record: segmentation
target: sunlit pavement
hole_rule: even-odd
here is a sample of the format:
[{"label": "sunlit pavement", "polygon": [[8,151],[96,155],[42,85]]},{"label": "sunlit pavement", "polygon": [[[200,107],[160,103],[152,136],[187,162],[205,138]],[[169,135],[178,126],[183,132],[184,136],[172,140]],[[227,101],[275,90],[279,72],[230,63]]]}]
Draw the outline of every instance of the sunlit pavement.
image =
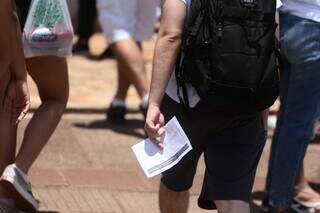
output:
[{"label": "sunlit pavement", "polygon": [[[132,145],[142,140],[145,136],[142,128],[144,119],[138,110],[139,101],[135,91],[132,87],[128,96],[129,111],[126,124],[119,126],[111,125],[105,121],[105,113],[115,92],[116,84],[116,64],[114,60],[94,61],[90,60],[83,56],[75,56],[69,59],[70,77],[71,88],[68,109],[56,132],[31,171],[35,194],[41,200],[41,210],[45,212],[58,212],[69,213],[73,212],[98,213],[116,212],[137,213],[158,213],[157,192],[160,178],[147,179],[141,171],[131,150]],[[314,182],[320,183],[320,166],[319,162],[320,150],[320,144],[311,144],[306,159],[307,176]],[[192,190],[192,195],[189,212],[208,212],[199,209],[196,204],[197,197],[201,187],[204,168],[201,160]],[[270,138],[265,150],[258,171],[254,192],[263,190],[265,180],[270,142]],[[96,55],[104,50],[106,43],[102,35],[97,33],[91,41],[92,53]],[[144,45],[148,72],[150,77],[151,62],[154,40]],[[35,87],[30,80],[33,109],[39,104]],[[260,212],[259,206],[261,198],[261,193],[254,193],[254,212]],[[28,119],[21,124],[21,130],[26,126]]]}]

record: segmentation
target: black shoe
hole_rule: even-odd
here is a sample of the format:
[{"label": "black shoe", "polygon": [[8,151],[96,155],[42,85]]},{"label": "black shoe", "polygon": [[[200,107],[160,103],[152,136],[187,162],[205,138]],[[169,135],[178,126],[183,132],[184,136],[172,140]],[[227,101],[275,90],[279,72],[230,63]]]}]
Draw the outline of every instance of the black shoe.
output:
[{"label": "black shoe", "polygon": [[107,121],[114,124],[121,124],[125,122],[125,117],[127,110],[126,106],[113,106],[112,103],[107,113]]}]

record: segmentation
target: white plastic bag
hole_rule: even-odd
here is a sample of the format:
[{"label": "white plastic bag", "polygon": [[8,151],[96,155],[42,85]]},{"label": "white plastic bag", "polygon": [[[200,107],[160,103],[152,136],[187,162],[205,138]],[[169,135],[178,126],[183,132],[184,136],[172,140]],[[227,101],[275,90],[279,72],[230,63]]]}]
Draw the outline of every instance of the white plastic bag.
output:
[{"label": "white plastic bag", "polygon": [[65,57],[70,56],[72,52],[73,38],[74,34],[70,16],[67,4],[65,0],[33,0],[30,8],[27,20],[25,26],[23,34],[23,40],[25,55],[26,58],[36,57],[37,56],[52,56]]}]

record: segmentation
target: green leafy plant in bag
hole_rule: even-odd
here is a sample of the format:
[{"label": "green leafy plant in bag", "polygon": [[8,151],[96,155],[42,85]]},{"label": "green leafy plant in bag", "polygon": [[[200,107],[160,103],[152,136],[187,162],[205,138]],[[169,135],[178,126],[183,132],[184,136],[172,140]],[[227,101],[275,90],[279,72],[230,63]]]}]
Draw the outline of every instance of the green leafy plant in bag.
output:
[{"label": "green leafy plant in bag", "polygon": [[63,13],[62,6],[59,1],[55,0],[39,0],[33,15],[33,21],[32,25],[35,29],[33,33],[32,37],[34,41],[54,41],[57,39],[57,35],[56,35],[50,30],[60,23],[63,22],[64,16],[63,18]]}]

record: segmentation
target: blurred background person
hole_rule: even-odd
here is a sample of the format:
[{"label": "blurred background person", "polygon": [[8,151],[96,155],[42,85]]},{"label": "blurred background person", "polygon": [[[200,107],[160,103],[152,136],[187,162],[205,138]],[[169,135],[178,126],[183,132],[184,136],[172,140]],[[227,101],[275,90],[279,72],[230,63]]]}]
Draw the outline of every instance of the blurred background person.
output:
[{"label": "blurred background person", "polygon": [[73,52],[76,53],[88,53],[90,52],[89,45],[89,40],[90,38],[94,33],[97,13],[96,8],[96,0],[79,0],[78,7],[78,25],[77,29],[78,35],[78,39],[73,48]]},{"label": "blurred background person", "polygon": [[280,99],[281,103],[278,117],[277,126],[274,134],[270,158],[266,189],[267,196],[263,205],[270,206],[269,212],[288,212],[290,207],[296,212],[313,211],[320,208],[320,195],[314,190],[310,186],[304,174],[303,162],[308,145],[314,133],[314,125],[318,117],[320,109],[320,42],[319,38],[320,32],[320,2],[316,0],[310,0],[302,2],[298,0],[282,0],[283,5],[280,9],[280,44],[283,63],[283,69],[281,73],[280,92]]},{"label": "blurred background person", "polygon": [[[90,52],[89,41],[91,37],[95,32],[96,22],[97,17],[96,0],[79,0],[78,7],[78,25],[77,29],[78,35],[78,39],[73,48],[73,53],[76,54],[85,54],[90,55]],[[114,56],[112,52],[111,48],[106,48],[106,50],[100,55],[97,57],[91,59],[94,59],[101,60],[105,58],[113,58]]]},{"label": "blurred background person", "polygon": [[125,120],[125,116],[127,109],[125,102],[130,85],[134,85],[141,99],[140,110],[146,114],[149,89],[149,84],[146,75],[145,65],[142,48],[142,42],[151,38],[154,33],[154,24],[156,20],[156,14],[157,0],[107,0],[98,0],[97,5],[100,23],[117,61],[118,71],[118,87],[115,96],[107,113],[107,120],[113,123],[123,123]]}]

